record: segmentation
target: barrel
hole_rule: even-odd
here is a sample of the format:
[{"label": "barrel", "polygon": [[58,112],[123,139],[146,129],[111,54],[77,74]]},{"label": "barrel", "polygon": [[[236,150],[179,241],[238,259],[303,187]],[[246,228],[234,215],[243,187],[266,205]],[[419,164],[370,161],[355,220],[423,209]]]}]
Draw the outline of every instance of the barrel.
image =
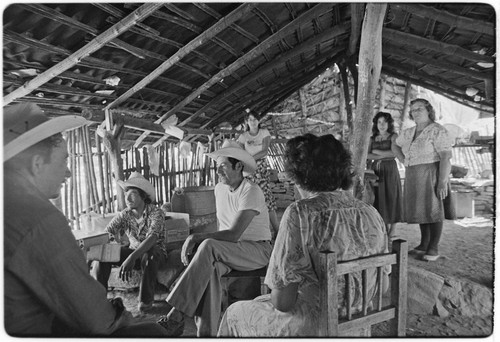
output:
[{"label": "barrel", "polygon": [[171,201],[173,212],[179,212],[188,213],[190,216],[190,233],[207,232],[213,232],[217,230],[216,208],[215,203],[214,187],[206,186],[194,186],[192,187],[186,187],[182,188],[178,191],[174,191]]}]

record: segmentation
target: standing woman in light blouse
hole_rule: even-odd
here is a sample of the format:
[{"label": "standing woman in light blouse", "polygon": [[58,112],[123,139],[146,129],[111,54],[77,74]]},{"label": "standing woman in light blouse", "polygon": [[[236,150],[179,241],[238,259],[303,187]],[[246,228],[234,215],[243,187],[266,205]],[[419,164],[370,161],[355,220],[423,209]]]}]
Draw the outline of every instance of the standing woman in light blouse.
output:
[{"label": "standing woman in light blouse", "polygon": [[410,102],[410,111],[409,116],[417,125],[404,130],[392,146],[395,154],[406,167],[406,173],[404,190],[405,208],[405,215],[407,223],[419,223],[421,233],[421,242],[411,253],[421,255],[423,260],[434,261],[439,258],[438,248],[445,217],[444,199],[451,195],[449,176],[451,169],[452,139],[445,128],[441,125],[435,122],[435,111],[431,104],[425,99],[418,98]]},{"label": "standing woman in light blouse", "polygon": [[239,136],[237,140],[253,157],[257,163],[257,170],[251,175],[248,178],[253,182],[260,186],[265,196],[265,200],[268,208],[271,227],[272,238],[273,242],[279,228],[279,224],[276,213],[277,208],[275,199],[270,186],[270,167],[267,158],[269,146],[270,146],[271,138],[270,132],[266,129],[260,127],[260,121],[252,112],[248,112],[245,116],[246,131]]}]

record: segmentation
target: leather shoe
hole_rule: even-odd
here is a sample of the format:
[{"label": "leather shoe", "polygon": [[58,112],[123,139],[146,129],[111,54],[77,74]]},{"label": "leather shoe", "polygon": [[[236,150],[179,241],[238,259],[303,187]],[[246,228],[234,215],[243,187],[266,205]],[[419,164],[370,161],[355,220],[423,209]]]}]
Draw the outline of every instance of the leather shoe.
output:
[{"label": "leather shoe", "polygon": [[166,316],[162,316],[157,322],[159,324],[164,328],[167,330],[167,336],[172,337],[178,337],[182,335],[184,330],[185,321],[184,316],[181,321],[177,321],[170,319]]}]

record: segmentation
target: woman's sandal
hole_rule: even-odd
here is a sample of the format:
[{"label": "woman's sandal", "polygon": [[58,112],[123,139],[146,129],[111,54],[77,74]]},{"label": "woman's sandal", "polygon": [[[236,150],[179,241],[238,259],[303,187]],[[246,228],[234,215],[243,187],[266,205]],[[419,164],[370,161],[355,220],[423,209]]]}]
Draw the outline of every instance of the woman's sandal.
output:
[{"label": "woman's sandal", "polygon": [[427,255],[427,254],[422,256],[422,260],[427,261],[435,261],[441,256],[439,255]]}]

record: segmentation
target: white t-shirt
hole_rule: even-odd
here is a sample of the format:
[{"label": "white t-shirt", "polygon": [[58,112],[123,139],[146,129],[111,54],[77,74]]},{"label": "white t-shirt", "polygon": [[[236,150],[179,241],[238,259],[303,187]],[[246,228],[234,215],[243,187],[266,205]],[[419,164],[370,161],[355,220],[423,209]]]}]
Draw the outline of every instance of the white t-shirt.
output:
[{"label": "white t-shirt", "polygon": [[218,183],[215,187],[216,209],[219,226],[219,230],[226,230],[230,228],[233,223],[238,212],[244,210],[254,210],[258,212],[241,236],[240,240],[258,241],[263,240],[271,240],[271,236],[269,216],[268,210],[265,201],[264,195],[259,186],[245,178],[238,188],[234,191],[230,191],[230,187],[223,183]]},{"label": "white t-shirt", "polygon": [[263,141],[266,137],[270,136],[270,132],[265,128],[260,128],[256,136],[253,136],[247,131],[243,133],[238,137],[237,141],[245,146],[245,150],[251,154],[252,156],[259,152],[263,150]]}]

